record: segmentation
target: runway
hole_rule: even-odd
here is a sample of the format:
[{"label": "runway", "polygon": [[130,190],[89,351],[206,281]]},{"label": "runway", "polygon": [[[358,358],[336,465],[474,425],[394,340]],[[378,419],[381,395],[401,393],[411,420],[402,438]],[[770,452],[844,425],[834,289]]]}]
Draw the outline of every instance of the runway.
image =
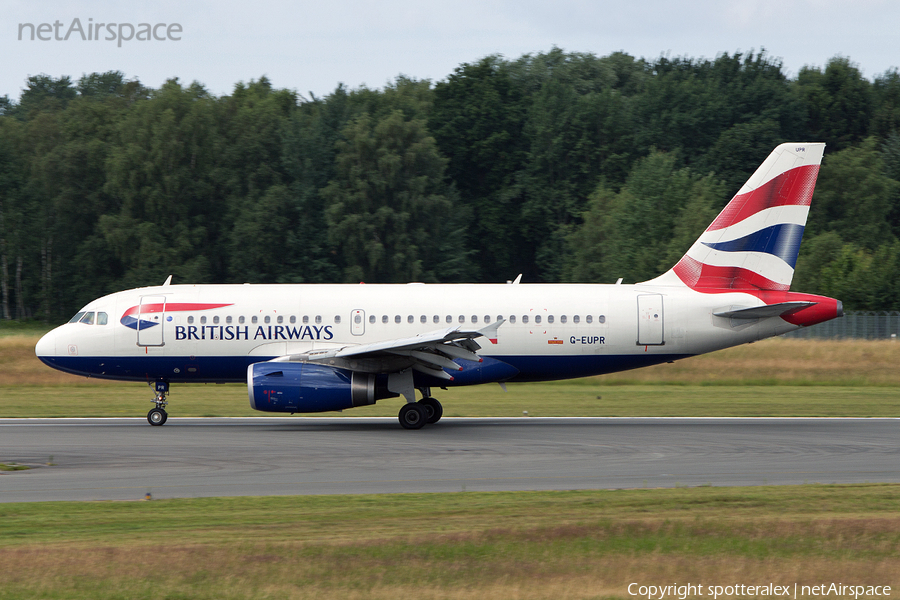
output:
[{"label": "runway", "polygon": [[144,419],[0,419],[0,462],[31,465],[30,471],[0,472],[0,501],[101,500],[136,500],[149,491],[154,498],[219,496],[580,489],[826,483],[900,482],[900,419],[549,418],[448,418],[416,432],[401,429],[395,418],[171,418],[163,427],[150,427]]}]

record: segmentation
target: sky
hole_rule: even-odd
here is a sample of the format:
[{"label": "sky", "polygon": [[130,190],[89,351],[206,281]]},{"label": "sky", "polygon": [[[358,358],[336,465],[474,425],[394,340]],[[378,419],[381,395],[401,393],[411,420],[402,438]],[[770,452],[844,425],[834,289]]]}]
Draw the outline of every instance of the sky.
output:
[{"label": "sky", "polygon": [[900,2],[893,0],[555,0],[442,1],[384,0],[375,3],[352,0],[253,0],[244,2],[199,0],[140,0],[0,0],[0,95],[17,100],[29,75],[69,76],[75,81],[86,73],[116,70],[154,89],[175,76],[184,83],[198,81],[215,95],[229,95],[236,83],[267,76],[275,87],[295,90],[304,97],[328,95],[336,86],[381,88],[401,74],[416,79],[443,80],[459,65],[496,53],[510,59],[554,48],[603,56],[618,51],[653,60],[661,55],[714,59],[718,54],[766,50],[770,56],[781,59],[786,73],[793,78],[806,65],[822,67],[834,56],[849,57],[869,80],[900,64]]}]

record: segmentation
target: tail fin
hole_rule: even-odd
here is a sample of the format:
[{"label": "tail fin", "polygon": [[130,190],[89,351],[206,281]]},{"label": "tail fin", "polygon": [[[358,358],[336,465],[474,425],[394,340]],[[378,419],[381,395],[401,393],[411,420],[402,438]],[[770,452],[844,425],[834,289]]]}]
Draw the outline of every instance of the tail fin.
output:
[{"label": "tail fin", "polygon": [[789,290],[813,192],[824,150],[825,143],[787,143],[777,146],[713,222],[672,269],[648,283],[667,285],[685,285],[697,289],[738,289]]}]

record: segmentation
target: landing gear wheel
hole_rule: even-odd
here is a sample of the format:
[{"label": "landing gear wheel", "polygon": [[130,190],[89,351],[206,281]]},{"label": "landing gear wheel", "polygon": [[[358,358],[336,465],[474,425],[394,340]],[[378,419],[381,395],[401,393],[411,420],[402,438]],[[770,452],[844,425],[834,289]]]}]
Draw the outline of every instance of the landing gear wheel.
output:
[{"label": "landing gear wheel", "polygon": [[428,416],[426,408],[418,403],[407,403],[400,409],[399,416],[399,420],[402,427],[406,429],[420,429],[426,424]]},{"label": "landing gear wheel", "polygon": [[443,411],[441,403],[436,399],[432,397],[425,397],[418,401],[418,404],[422,405],[426,410],[426,422],[429,424],[437,423],[442,417]]},{"label": "landing gear wheel", "polygon": [[147,415],[147,419],[150,425],[156,426],[160,426],[166,423],[167,415],[166,411],[161,408],[154,408],[149,411]]},{"label": "landing gear wheel", "polygon": [[154,400],[155,408],[150,410],[147,415],[148,422],[153,426],[160,426],[166,423],[168,415],[164,408],[168,405],[167,398],[169,391],[169,384],[168,380],[158,379],[150,385],[155,387],[155,396]]}]

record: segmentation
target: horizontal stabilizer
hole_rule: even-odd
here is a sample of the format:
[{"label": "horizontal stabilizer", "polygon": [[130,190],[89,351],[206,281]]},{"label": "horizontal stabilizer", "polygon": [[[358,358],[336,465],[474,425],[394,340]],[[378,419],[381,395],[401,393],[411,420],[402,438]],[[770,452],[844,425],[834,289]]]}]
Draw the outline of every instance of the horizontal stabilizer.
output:
[{"label": "horizontal stabilizer", "polygon": [[715,316],[736,319],[748,319],[767,318],[787,315],[792,314],[816,304],[815,302],[810,302],[798,301],[796,302],[784,302],[775,304],[753,307],[732,307],[726,310],[722,310],[713,313]]}]

